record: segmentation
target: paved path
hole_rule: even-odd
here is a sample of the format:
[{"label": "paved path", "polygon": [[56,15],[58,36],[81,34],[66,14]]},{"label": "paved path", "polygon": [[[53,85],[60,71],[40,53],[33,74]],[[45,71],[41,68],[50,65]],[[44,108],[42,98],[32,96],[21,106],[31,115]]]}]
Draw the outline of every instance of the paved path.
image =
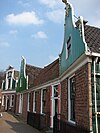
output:
[{"label": "paved path", "polygon": [[28,125],[24,122],[18,120],[13,116],[10,114],[6,112],[3,112],[3,116],[4,117],[0,118],[0,133],[42,133],[32,127]]}]

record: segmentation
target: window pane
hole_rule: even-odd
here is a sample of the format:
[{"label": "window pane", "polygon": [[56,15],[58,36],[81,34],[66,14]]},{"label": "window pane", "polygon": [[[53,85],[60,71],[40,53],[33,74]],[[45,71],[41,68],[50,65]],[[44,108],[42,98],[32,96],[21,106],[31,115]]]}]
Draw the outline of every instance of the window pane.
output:
[{"label": "window pane", "polygon": [[46,113],[46,89],[44,89],[42,95],[42,113]]},{"label": "window pane", "polygon": [[70,80],[70,110],[71,118],[70,119],[74,121],[75,121],[75,77],[72,77]]}]

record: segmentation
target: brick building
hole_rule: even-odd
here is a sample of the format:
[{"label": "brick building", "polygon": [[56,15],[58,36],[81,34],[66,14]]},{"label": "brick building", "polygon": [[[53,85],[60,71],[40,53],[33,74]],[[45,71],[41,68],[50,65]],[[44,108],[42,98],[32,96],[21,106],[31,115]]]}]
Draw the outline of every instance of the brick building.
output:
[{"label": "brick building", "polygon": [[[26,119],[28,123],[34,127],[39,129],[43,129],[54,128],[54,132],[59,133],[57,132],[64,133],[99,133],[100,131],[100,100],[100,29],[92,26],[87,25],[87,22],[81,17],[78,18],[77,22],[74,21],[73,14],[73,9],[70,3],[64,1],[66,8],[65,13],[64,36],[63,47],[58,59],[55,60],[55,61],[43,68],[36,67],[26,64],[26,61],[24,57],[22,57],[19,77],[16,90],[16,103],[15,112],[20,114]],[[56,119],[53,117],[56,116]]]},{"label": "brick building", "polygon": [[16,94],[16,90],[17,82],[19,74],[19,72],[15,70],[12,66],[9,66],[5,72],[4,79],[3,81],[2,79],[2,91],[1,89],[2,97],[2,108],[1,106],[3,112],[4,111],[8,111],[9,110],[14,112],[15,110],[15,108],[16,104],[15,106]]}]

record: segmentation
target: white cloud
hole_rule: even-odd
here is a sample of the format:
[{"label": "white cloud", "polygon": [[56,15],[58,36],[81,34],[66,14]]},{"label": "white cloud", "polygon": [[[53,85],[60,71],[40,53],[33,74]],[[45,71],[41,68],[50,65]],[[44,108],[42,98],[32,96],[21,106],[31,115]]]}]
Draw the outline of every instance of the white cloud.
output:
[{"label": "white cloud", "polygon": [[41,31],[40,31],[35,34],[31,36],[34,38],[47,39],[48,38],[45,32]]},{"label": "white cloud", "polygon": [[53,8],[57,6],[61,5],[61,0],[40,0],[40,3],[45,5],[49,7],[49,8]]},{"label": "white cloud", "polygon": [[9,47],[11,45],[7,42],[5,41],[1,41],[0,39],[0,47]]},{"label": "white cloud", "polygon": [[60,9],[56,9],[58,10],[54,10],[46,13],[47,16],[49,20],[50,20],[56,23],[61,23],[64,19],[64,11]]},{"label": "white cloud", "polygon": [[30,7],[31,5],[32,4],[28,2],[24,2],[20,0],[18,2],[18,4],[24,7]]},{"label": "white cloud", "polygon": [[19,32],[16,30],[11,30],[8,32],[12,35],[15,35]]},{"label": "white cloud", "polygon": [[8,14],[10,15],[6,16],[6,20],[9,24],[20,25],[28,25],[32,24],[36,25],[43,24],[44,21],[42,19],[38,18],[38,17],[34,11],[30,12],[24,12],[16,15],[14,14]]}]

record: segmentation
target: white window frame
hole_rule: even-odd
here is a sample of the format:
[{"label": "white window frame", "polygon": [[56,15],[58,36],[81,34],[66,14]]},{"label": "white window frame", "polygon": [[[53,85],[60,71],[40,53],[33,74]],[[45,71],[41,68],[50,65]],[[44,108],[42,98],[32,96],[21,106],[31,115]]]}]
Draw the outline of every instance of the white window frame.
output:
[{"label": "white window frame", "polygon": [[36,91],[34,91],[33,94],[33,112],[36,113],[36,109],[35,111],[36,107],[36,103],[35,99],[36,95]]},{"label": "white window frame", "polygon": [[[10,89],[11,91],[12,87],[12,79],[13,71],[11,70],[10,69],[7,73],[7,89]],[[8,84],[9,86],[8,82],[9,84],[8,80],[9,81],[8,75],[9,71],[11,73],[10,84],[10,88],[8,88]]]},{"label": "white window frame", "polygon": [[30,111],[30,101],[29,103],[30,99],[29,100],[31,93],[28,93],[28,102],[27,107],[27,111]]},{"label": "white window frame", "polygon": [[23,94],[22,92],[19,96],[19,113],[22,114],[23,110]]},{"label": "white window frame", "polygon": [[74,74],[68,78],[68,121],[73,124],[76,124],[76,122],[71,120],[71,112],[70,114],[71,110],[71,106],[70,95],[70,79],[76,75]]},{"label": "white window frame", "polygon": [[51,123],[50,127],[53,128],[53,118],[55,114],[55,104],[54,100],[57,99],[58,99],[58,97],[54,97],[54,87],[59,85],[59,83],[56,83],[52,85],[52,89],[51,102],[51,116],[50,114]]},{"label": "white window frame", "polygon": [[2,106],[4,106],[4,95],[2,95]]},{"label": "white window frame", "polygon": [[47,89],[45,88],[43,89],[41,89],[41,114],[46,114],[44,113],[43,112],[43,91]]},{"label": "white window frame", "polygon": [[10,107],[13,107],[15,105],[12,105],[12,103],[14,99],[12,101],[12,96],[13,96],[15,95],[11,95],[10,100]]}]

